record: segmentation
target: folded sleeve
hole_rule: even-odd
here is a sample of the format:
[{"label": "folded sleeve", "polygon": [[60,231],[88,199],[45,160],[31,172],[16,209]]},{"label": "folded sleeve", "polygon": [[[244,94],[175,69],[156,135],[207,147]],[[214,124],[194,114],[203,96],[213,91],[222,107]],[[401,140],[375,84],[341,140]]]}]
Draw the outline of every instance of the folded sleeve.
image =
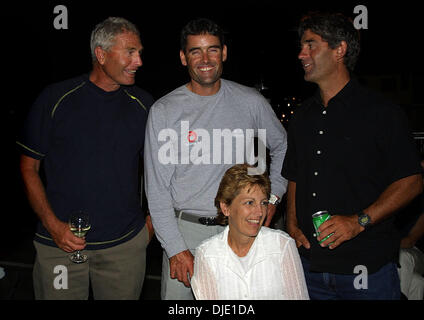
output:
[{"label": "folded sleeve", "polygon": [[387,184],[393,183],[398,180],[412,175],[421,173],[420,160],[417,146],[415,145],[406,115],[401,108],[395,105],[391,105],[390,107],[386,108],[384,116],[380,117],[380,125],[382,129],[379,132],[378,147],[383,151],[386,156],[382,165],[384,165],[387,173],[389,174]]},{"label": "folded sleeve", "polygon": [[51,130],[53,119],[51,114],[52,104],[50,97],[50,91],[48,86],[42,92],[31,107],[29,111],[23,126],[16,141],[17,146],[20,152],[25,155],[38,160],[42,159],[47,155],[49,148],[49,135]]}]

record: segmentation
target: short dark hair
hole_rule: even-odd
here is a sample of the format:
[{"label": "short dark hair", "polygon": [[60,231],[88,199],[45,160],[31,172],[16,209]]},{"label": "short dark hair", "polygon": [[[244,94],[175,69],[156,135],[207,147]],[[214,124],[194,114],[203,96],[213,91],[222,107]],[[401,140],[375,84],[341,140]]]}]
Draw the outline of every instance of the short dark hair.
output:
[{"label": "short dark hair", "polygon": [[306,30],[309,30],[318,35],[321,36],[324,41],[328,42],[329,47],[333,49],[340,45],[341,41],[345,41],[347,44],[347,49],[346,54],[344,57],[344,62],[349,71],[353,71],[360,52],[360,40],[359,31],[355,29],[352,20],[340,13],[334,13],[312,12],[302,17],[298,30],[299,37],[301,37]]},{"label": "short dark hair", "polygon": [[199,19],[192,20],[186,24],[183,28],[181,32],[180,39],[180,47],[183,52],[185,52],[187,43],[187,37],[190,35],[199,35],[208,34],[219,37],[220,43],[222,48],[225,43],[224,33],[223,29],[210,19],[204,18],[197,18]]}]

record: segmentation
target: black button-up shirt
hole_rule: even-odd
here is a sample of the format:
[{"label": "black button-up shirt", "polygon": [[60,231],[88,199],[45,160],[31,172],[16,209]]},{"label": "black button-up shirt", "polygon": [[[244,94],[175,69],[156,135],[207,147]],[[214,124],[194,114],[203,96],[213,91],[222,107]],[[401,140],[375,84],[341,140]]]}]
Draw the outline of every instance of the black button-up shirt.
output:
[{"label": "black button-up shirt", "polygon": [[364,265],[369,273],[373,273],[386,263],[397,260],[400,239],[393,227],[393,217],[375,225],[334,249],[322,248],[313,236],[312,214],[321,210],[327,210],[333,215],[350,215],[355,214],[371,205],[390,184],[402,178],[421,172],[418,154],[408,127],[406,116],[401,109],[361,86],[356,80],[351,80],[337,95],[330,100],[327,107],[323,107],[319,91],[299,108],[291,121],[288,136],[288,148],[282,171],[283,176],[296,183],[296,213],[299,226],[311,244],[311,249],[299,248],[300,254],[310,259],[312,271],[352,274],[356,265]]}]

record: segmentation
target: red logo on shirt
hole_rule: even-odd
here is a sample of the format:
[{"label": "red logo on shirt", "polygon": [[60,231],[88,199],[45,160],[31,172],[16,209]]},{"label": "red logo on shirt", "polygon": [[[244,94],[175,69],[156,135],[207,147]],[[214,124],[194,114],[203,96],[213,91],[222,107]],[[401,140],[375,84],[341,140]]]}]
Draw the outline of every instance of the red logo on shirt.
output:
[{"label": "red logo on shirt", "polygon": [[190,143],[195,142],[197,139],[197,134],[193,131],[189,131],[187,138]]}]

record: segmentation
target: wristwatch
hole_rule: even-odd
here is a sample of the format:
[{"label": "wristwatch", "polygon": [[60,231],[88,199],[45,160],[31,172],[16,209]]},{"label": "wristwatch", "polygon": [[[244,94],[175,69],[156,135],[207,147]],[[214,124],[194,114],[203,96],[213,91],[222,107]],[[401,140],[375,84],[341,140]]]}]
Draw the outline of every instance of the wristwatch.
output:
[{"label": "wristwatch", "polygon": [[362,211],[358,213],[358,223],[366,229],[370,227],[371,225],[371,220],[370,216],[365,213]]},{"label": "wristwatch", "polygon": [[273,204],[273,205],[277,206],[280,202],[279,198],[275,195],[274,194],[270,194],[269,203]]}]

